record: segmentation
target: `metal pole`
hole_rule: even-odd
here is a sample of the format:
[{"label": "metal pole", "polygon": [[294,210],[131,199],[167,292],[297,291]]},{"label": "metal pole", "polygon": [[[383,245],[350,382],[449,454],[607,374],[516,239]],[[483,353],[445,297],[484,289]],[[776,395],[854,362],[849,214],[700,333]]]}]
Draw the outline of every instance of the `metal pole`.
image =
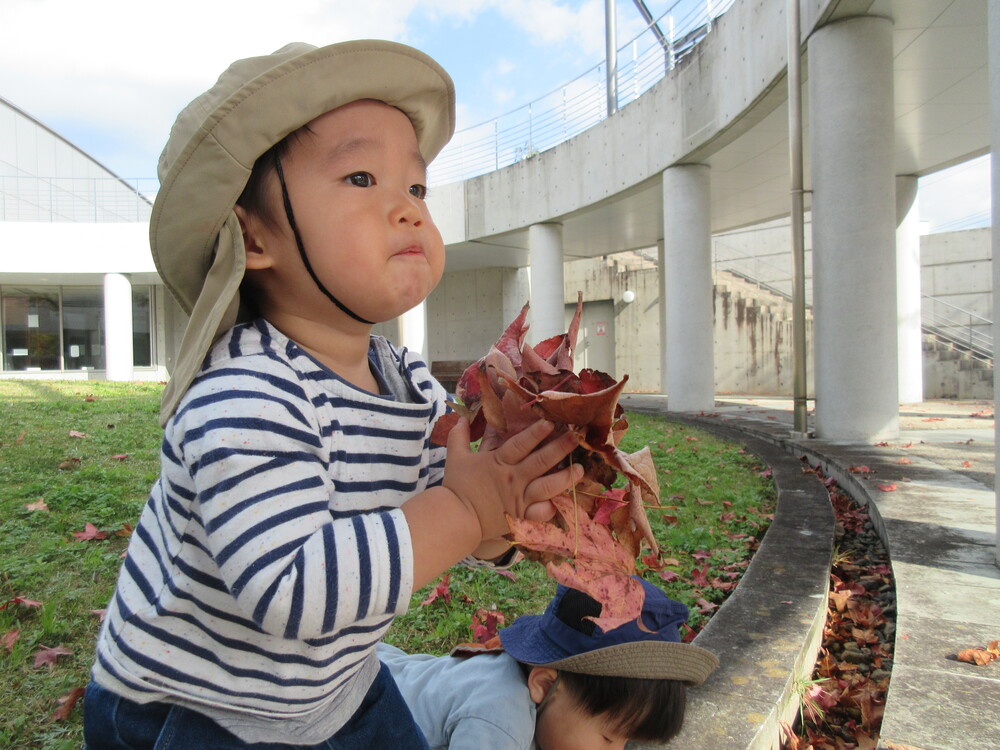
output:
[{"label": "metal pole", "polygon": [[617,59],[616,28],[616,0],[605,0],[606,34],[606,69],[607,91],[607,113],[609,117],[617,111]]},{"label": "metal pole", "polygon": [[800,6],[798,0],[788,0],[788,104],[791,187],[791,219],[793,274],[792,304],[793,308],[793,344],[794,396],[793,417],[794,431],[803,437],[807,432],[807,351],[805,309],[804,236],[803,144],[802,131]]}]

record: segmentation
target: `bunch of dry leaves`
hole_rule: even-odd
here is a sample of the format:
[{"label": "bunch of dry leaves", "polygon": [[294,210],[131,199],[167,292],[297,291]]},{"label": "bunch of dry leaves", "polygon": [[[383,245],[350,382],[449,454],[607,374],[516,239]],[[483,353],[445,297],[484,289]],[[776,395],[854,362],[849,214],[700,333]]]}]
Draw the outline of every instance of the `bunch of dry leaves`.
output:
[{"label": "bunch of dry leaves", "polygon": [[582,309],[582,294],[568,331],[531,346],[525,345],[527,304],[486,355],[467,369],[457,385],[458,404],[436,424],[432,439],[441,445],[460,416],[470,421],[472,442],[481,440],[479,450],[493,450],[542,417],[557,425],[551,439],[569,430],[577,434],[580,444],[567,460],[584,466],[584,477],[569,494],[552,499],[558,514],[548,523],[509,518],[509,541],[529,559],[541,562],[554,580],[585,592],[602,604],[602,613],[594,620],[604,631],[638,619],[643,600],[643,587],[633,576],[643,546],[659,552],[646,516],[645,506],[659,506],[659,487],[649,448],[628,455],[616,447],[629,426],[618,401],[628,376],[617,381],[607,374],[591,369],[573,372],[573,357]]}]

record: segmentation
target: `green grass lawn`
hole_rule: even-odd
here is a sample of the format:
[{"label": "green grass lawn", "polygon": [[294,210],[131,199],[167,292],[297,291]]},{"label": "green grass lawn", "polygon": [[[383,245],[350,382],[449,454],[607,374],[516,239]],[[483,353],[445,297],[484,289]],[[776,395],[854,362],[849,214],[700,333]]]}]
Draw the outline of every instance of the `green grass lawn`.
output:
[{"label": "green grass lawn", "polygon": [[[158,451],[162,433],[156,421],[162,385],[89,381],[0,381],[0,608],[0,659],[5,699],[0,706],[0,748],[80,748],[82,716],[79,704],[65,719],[53,719],[61,698],[86,685],[100,614],[111,596],[128,535],[158,474]],[[648,510],[663,561],[639,565],[644,576],[693,609],[689,625],[699,630],[740,574],[773,512],[774,490],[755,458],[703,432],[658,418],[634,415],[623,448],[630,452],[649,444],[659,470],[663,508]],[[459,568],[449,571],[449,602],[443,596],[423,607],[435,584],[415,593],[409,612],[396,621],[387,639],[407,650],[442,654],[459,642],[472,640],[471,619],[477,609],[496,610],[509,622],[519,614],[540,612],[555,588],[536,563],[520,562],[508,574]],[[85,533],[89,523],[102,539],[79,539],[74,534]],[[53,663],[35,666],[37,655],[47,653]]]}]

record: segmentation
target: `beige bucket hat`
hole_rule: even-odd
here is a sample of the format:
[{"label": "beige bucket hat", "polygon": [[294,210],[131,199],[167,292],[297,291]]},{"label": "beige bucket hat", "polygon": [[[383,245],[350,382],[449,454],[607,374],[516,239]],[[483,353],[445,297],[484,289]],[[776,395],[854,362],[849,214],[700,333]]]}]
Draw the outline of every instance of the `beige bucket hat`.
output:
[{"label": "beige bucket hat", "polygon": [[453,135],[455,123],[455,96],[452,78],[430,57],[408,46],[388,41],[360,40],[318,47],[293,42],[270,55],[237,60],[222,74],[214,86],[183,109],[172,128],[158,165],[160,185],[150,219],[150,246],[161,279],[190,318],[161,406],[160,421],[164,425],[194,378],[214,341],[233,325],[251,316],[241,308],[239,290],[246,266],[241,230],[233,209],[248,180],[255,161],[282,138],[326,112],[359,99],[375,99],[402,110],[413,123],[422,157],[429,163]]}]

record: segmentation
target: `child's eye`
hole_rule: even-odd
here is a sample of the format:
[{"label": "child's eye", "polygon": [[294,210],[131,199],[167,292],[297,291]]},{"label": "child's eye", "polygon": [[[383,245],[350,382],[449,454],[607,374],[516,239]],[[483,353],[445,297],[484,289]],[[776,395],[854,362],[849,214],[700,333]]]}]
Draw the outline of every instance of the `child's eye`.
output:
[{"label": "child's eye", "polygon": [[409,187],[409,192],[416,197],[421,200],[425,199],[427,194],[427,187],[420,184],[416,184]]},{"label": "child's eye", "polygon": [[347,180],[351,185],[359,187],[372,187],[375,183],[374,177],[369,173],[365,172],[358,172],[348,176]]}]

